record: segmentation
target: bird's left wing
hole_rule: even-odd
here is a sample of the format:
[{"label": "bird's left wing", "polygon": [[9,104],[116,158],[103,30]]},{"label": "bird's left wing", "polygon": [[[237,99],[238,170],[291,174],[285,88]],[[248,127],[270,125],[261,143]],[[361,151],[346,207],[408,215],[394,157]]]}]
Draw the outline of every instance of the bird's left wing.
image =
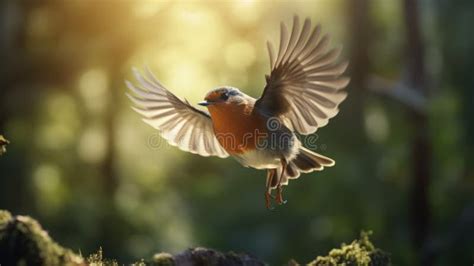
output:
[{"label": "bird's left wing", "polygon": [[277,56],[272,45],[268,43],[271,71],[270,75],[266,77],[267,83],[262,96],[256,101],[255,110],[274,116],[283,118],[286,125],[303,134],[311,134],[321,127],[327,124],[329,119],[335,116],[338,112],[338,105],[346,98],[347,93],[341,89],[347,86],[349,79],[340,75],[347,69],[347,62],[336,62],[342,49],[327,50],[329,39],[327,35],[321,36],[320,25],[311,30],[310,20],[306,19],[301,30],[299,19],[295,16],[292,30],[290,35],[285,24],[281,23],[281,38]]},{"label": "bird's left wing", "polygon": [[202,156],[217,156],[223,158],[228,157],[227,153],[219,143],[213,131],[212,122],[208,114],[191,106],[187,101],[182,101],[163,86],[158,81],[148,68],[144,77],[138,70],[134,69],[134,74],[140,86],[137,86],[126,80],[127,87],[132,91],[134,95],[128,94],[127,95],[137,107],[131,107],[145,118],[142,120],[158,130],[162,137],[166,139],[171,145],[176,146],[182,150],[201,155]]}]

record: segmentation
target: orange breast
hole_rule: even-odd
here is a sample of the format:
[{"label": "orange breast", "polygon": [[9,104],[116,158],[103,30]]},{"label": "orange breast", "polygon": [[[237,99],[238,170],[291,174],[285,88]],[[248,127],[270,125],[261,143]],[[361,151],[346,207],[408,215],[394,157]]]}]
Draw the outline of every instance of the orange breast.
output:
[{"label": "orange breast", "polygon": [[243,105],[225,104],[217,104],[215,105],[210,105],[209,109],[213,123],[214,131],[219,142],[229,154],[240,154],[246,151],[255,149],[258,142],[260,139],[267,137],[267,132],[265,119],[260,115],[252,113],[252,107],[248,108]]}]

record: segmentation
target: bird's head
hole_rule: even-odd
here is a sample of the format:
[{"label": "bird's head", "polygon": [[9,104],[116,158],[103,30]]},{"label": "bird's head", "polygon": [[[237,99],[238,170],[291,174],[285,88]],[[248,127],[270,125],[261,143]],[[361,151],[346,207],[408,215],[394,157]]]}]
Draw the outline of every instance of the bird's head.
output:
[{"label": "bird's head", "polygon": [[197,103],[200,105],[209,107],[212,106],[219,106],[232,104],[237,105],[246,103],[246,95],[241,92],[236,88],[226,86],[224,87],[220,87],[210,91],[205,97],[204,101]]}]

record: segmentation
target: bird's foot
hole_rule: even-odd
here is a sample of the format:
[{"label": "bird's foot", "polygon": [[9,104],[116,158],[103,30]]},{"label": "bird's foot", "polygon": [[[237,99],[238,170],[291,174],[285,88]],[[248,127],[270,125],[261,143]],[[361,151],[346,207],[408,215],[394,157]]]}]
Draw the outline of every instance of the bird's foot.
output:
[{"label": "bird's foot", "polygon": [[280,205],[288,203],[287,202],[287,200],[283,200],[282,192],[283,190],[280,184],[277,189],[277,193],[275,201],[276,201],[276,203]]}]

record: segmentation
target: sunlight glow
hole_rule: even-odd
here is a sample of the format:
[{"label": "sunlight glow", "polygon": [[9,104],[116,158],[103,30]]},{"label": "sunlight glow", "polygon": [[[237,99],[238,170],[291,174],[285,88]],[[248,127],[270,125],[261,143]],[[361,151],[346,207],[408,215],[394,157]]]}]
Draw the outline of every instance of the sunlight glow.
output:
[{"label": "sunlight glow", "polygon": [[244,41],[240,41],[238,42],[232,42],[226,46],[225,53],[225,61],[228,66],[234,69],[239,70],[243,70],[251,66],[255,62],[256,56],[254,47],[248,42]]},{"label": "sunlight glow", "polygon": [[196,58],[200,60],[212,59],[219,54],[219,50],[224,42],[226,35],[221,18],[214,12],[205,7],[187,4],[189,5],[177,5],[171,10],[172,14],[171,23],[173,23],[173,28],[165,32],[165,39],[169,40],[170,44],[174,43],[172,47],[176,48],[182,55],[182,59],[191,58]]},{"label": "sunlight glow", "polygon": [[241,1],[235,1],[232,6],[232,14],[234,18],[238,21],[243,24],[252,25],[250,24],[255,24],[260,16],[261,9],[262,3],[258,4],[257,5],[257,1],[253,0],[243,0]]},{"label": "sunlight glow", "polygon": [[170,82],[170,86],[180,95],[189,97],[190,94],[196,98],[203,97],[203,93],[199,92],[197,95],[193,92],[198,89],[202,91],[203,90],[211,89],[213,85],[210,81],[209,74],[201,67],[195,62],[190,61],[186,62],[183,61],[176,64],[174,68],[170,68],[165,73],[165,75]]},{"label": "sunlight glow", "polygon": [[136,1],[136,3],[134,7],[133,8],[133,13],[137,16],[143,18],[149,18],[157,14],[163,7],[167,2],[168,1],[152,1],[149,0],[145,1]]}]

